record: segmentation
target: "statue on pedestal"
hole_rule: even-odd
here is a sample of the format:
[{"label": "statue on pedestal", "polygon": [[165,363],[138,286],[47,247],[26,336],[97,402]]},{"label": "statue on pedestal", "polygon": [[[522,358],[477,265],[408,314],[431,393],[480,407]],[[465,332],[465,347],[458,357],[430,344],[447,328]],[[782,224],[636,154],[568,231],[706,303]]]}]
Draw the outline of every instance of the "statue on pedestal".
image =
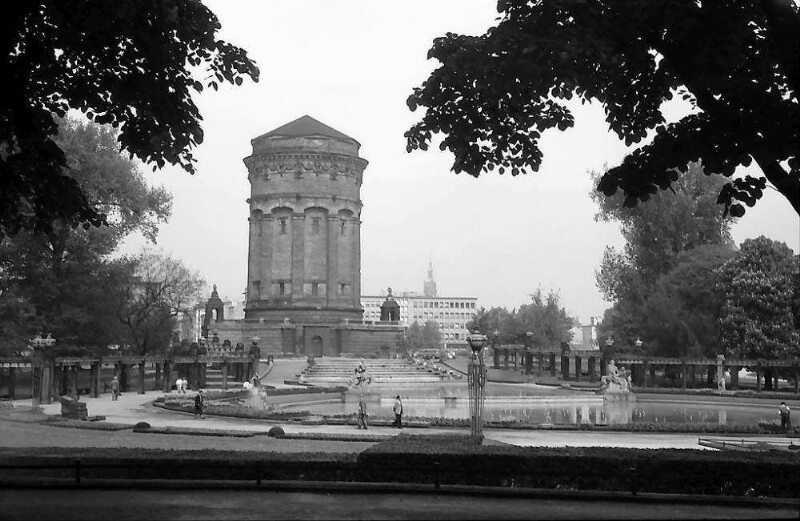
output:
[{"label": "statue on pedestal", "polygon": [[617,368],[613,359],[609,363],[607,367],[606,375],[601,378],[601,391],[605,396],[612,395],[620,396],[623,395],[631,395],[631,382],[630,377],[627,373],[624,368]]}]

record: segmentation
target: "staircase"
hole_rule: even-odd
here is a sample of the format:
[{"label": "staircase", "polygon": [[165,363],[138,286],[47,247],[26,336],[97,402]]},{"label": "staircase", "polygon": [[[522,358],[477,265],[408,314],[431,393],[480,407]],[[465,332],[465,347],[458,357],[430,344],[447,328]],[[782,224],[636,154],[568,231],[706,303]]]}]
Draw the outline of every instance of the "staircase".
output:
[{"label": "staircase", "polygon": [[[221,367],[207,367],[206,370],[205,389],[223,389],[223,376]],[[234,370],[229,368],[228,375],[228,389],[242,388],[243,382],[239,382],[235,380],[235,374]]]},{"label": "staircase", "polygon": [[[371,359],[365,361],[366,375],[371,378],[371,385],[383,385],[437,383],[451,380],[457,377],[450,374],[446,367],[431,363],[425,366],[401,359]],[[360,360],[347,358],[317,358],[315,363],[302,371],[298,379],[298,383],[321,386],[349,386],[354,383],[355,370]]]}]

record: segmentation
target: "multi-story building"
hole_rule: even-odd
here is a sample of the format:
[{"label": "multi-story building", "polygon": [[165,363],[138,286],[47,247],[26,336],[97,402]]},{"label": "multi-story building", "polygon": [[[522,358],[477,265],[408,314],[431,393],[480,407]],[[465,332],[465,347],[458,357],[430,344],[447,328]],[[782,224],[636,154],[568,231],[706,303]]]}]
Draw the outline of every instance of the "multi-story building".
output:
[{"label": "multi-story building", "polygon": [[[466,337],[469,333],[467,326],[478,311],[477,298],[473,297],[439,297],[437,293],[437,286],[433,279],[433,267],[429,263],[428,278],[424,284],[424,293],[403,292],[393,297],[400,307],[400,324],[407,327],[416,322],[421,325],[430,320],[438,324],[443,340],[446,346],[458,347],[466,345]],[[361,304],[364,309],[364,319],[378,321],[380,317],[380,307],[386,299],[385,295],[379,296],[362,296]]]}]

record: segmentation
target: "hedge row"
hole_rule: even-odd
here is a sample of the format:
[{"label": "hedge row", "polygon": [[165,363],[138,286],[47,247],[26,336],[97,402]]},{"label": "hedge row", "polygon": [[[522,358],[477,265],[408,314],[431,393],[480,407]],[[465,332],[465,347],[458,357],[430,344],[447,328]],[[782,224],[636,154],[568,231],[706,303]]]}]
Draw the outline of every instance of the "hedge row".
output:
[{"label": "hedge row", "polygon": [[391,479],[402,482],[429,483],[437,480],[441,483],[465,485],[506,486],[614,491],[632,490],[661,493],[798,497],[796,476],[800,468],[800,457],[783,451],[779,455],[671,449],[647,450],[592,447],[574,448],[521,447],[510,445],[477,445],[466,436],[416,436],[401,435],[375,445],[359,454],[359,464],[377,481]]},{"label": "hedge row", "polygon": [[[670,449],[654,450],[590,447],[521,447],[510,445],[477,445],[468,436],[410,436],[403,434],[377,443],[358,455],[344,454],[195,451],[163,451],[123,448],[105,449],[76,449],[65,455],[62,448],[0,451],[0,463],[51,464],[72,462],[80,458],[82,465],[81,475],[86,478],[173,479],[224,479],[241,480],[270,479],[413,483],[549,488],[745,496],[798,497],[796,478],[800,469],[800,457],[789,452],[765,453],[727,452]],[[68,469],[14,471],[14,476],[71,477],[75,472]],[[124,465],[120,468],[92,468],[96,463]]]}]

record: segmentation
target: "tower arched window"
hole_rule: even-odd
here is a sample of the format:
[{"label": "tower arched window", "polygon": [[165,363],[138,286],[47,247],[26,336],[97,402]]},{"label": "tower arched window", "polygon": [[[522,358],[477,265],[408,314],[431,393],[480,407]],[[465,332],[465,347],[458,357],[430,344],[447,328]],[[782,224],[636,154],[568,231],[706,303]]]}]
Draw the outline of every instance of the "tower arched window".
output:
[{"label": "tower arched window", "polygon": [[346,222],[345,220],[341,220],[340,223],[340,233],[342,236],[346,235]]},{"label": "tower arched window", "polygon": [[280,229],[280,233],[285,235],[287,232],[287,218],[284,217],[279,219]]}]

